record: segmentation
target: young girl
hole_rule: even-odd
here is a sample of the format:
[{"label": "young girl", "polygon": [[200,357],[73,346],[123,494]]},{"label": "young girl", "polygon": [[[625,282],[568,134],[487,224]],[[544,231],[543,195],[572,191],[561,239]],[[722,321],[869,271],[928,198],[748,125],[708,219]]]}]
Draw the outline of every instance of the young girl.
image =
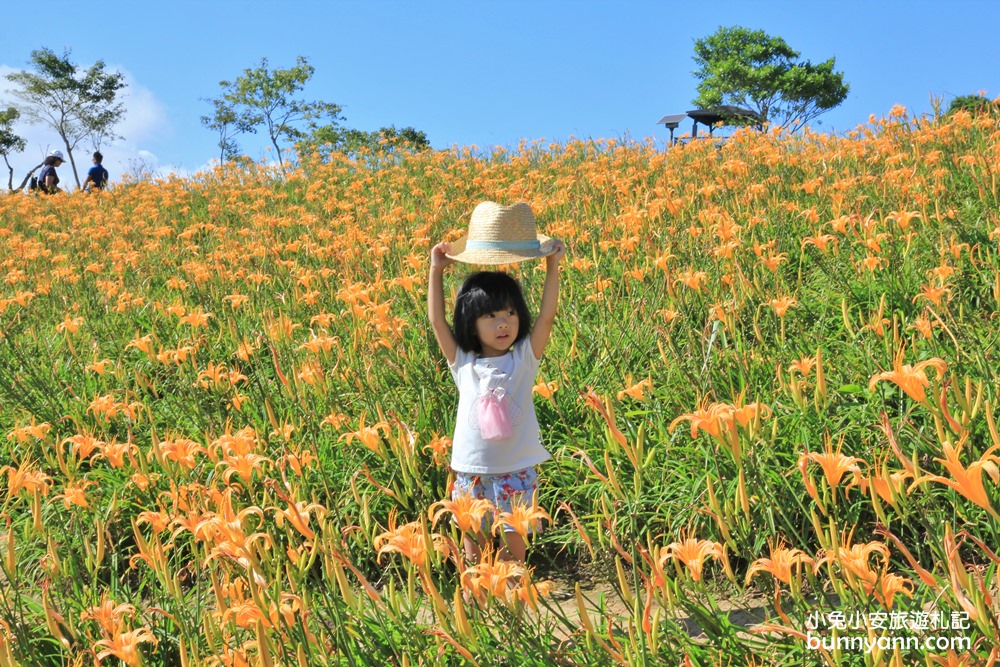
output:
[{"label": "young girl", "polygon": [[[511,511],[513,504],[531,505],[538,485],[534,466],[551,457],[542,445],[534,408],[532,391],[543,351],[551,333],[558,303],[558,264],[567,251],[561,242],[549,240],[551,253],[545,258],[546,274],[540,311],[533,325],[518,281],[499,271],[474,273],[465,280],[456,299],[453,329],[448,326],[445,315],[442,273],[453,262],[450,243],[440,243],[432,249],[428,301],[428,312],[433,332],[446,358],[460,394],[451,463],[456,478],[452,499],[465,495],[490,500],[499,512]],[[511,530],[505,530],[502,557],[524,562],[526,549],[523,537]],[[477,563],[487,540],[483,531],[463,538],[467,560]]]}]

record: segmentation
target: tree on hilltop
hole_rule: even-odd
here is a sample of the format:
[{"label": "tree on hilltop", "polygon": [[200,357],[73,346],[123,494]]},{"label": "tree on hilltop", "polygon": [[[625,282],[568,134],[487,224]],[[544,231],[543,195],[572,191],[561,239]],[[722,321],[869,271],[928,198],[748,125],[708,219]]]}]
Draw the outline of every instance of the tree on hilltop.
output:
[{"label": "tree on hilltop", "polygon": [[313,124],[322,119],[334,125],[340,117],[341,106],[320,100],[308,101],[296,97],[303,89],[315,71],[306,58],[299,56],[294,67],[287,69],[270,69],[266,58],[262,59],[259,67],[245,69],[242,75],[231,81],[220,81],[222,93],[220,97],[206,99],[214,106],[213,116],[202,116],[201,121],[204,126],[219,133],[220,162],[233,158],[240,150],[234,138],[243,133],[255,133],[262,127],[275,150],[280,166],[284,164],[280,142],[297,142],[307,135],[299,126]]},{"label": "tree on hilltop", "polygon": [[973,115],[985,113],[993,113],[1000,110],[1000,105],[997,101],[991,100],[982,94],[971,94],[955,97],[951,102],[945,115],[949,116],[958,111],[963,110],[968,112]]},{"label": "tree on hilltop", "polygon": [[714,34],[696,41],[694,60],[698,67],[693,73],[700,81],[697,87],[698,96],[692,103],[705,109],[727,105],[750,109],[758,114],[762,122],[795,130],[803,126],[809,121],[843,102],[850,90],[842,72],[834,71],[835,58],[817,64],[799,60],[801,54],[794,50],[780,37],[773,37],[762,31],[735,26],[719,28]]},{"label": "tree on hilltop", "polygon": [[8,189],[13,191],[13,168],[8,160],[8,156],[13,153],[18,153],[24,151],[26,144],[25,139],[13,133],[13,124],[16,122],[20,115],[16,108],[10,107],[4,111],[0,111],[0,152],[8,169],[9,174],[8,181]]},{"label": "tree on hilltop", "polygon": [[296,147],[301,154],[315,153],[324,159],[334,152],[339,152],[354,156],[366,153],[373,155],[388,154],[400,151],[422,151],[430,148],[430,143],[425,133],[410,126],[398,129],[394,126],[383,127],[376,131],[370,132],[352,128],[344,128],[329,125],[314,127],[304,139],[297,143]]},{"label": "tree on hilltop", "polygon": [[117,139],[114,129],[125,113],[124,105],[119,99],[119,95],[127,86],[121,73],[108,72],[104,61],[99,61],[87,69],[82,69],[70,60],[70,51],[66,50],[61,56],[49,49],[43,48],[32,52],[29,63],[34,71],[19,71],[6,76],[15,86],[10,92],[21,101],[16,108],[29,123],[48,125],[56,131],[63,142],[78,189],[81,185],[72,151],[87,137],[97,148],[103,140]]}]

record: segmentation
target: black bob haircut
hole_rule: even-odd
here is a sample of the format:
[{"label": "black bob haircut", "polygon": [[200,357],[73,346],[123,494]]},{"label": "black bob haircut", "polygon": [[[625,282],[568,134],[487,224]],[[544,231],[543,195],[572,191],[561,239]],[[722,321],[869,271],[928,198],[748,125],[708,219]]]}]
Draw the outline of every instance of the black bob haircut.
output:
[{"label": "black bob haircut", "polygon": [[489,313],[510,308],[516,312],[519,318],[519,327],[515,344],[528,336],[531,330],[531,317],[520,286],[516,280],[507,274],[500,272],[483,271],[475,273],[467,277],[459,290],[455,307],[453,332],[456,342],[461,349],[474,352],[478,354],[482,353],[482,346],[477,334],[476,325],[478,318]]}]

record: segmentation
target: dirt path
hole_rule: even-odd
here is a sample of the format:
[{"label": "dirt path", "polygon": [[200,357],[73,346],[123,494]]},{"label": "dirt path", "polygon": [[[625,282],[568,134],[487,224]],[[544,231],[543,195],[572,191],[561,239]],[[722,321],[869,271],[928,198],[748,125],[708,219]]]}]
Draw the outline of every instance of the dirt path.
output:
[{"label": "dirt path", "polygon": [[[605,627],[609,618],[619,625],[627,626],[633,617],[634,610],[622,597],[614,586],[607,582],[585,580],[580,582],[580,590],[584,605],[592,623],[596,626]],[[539,609],[540,620],[551,620],[568,633],[564,623],[571,622],[577,629],[581,628],[579,605],[575,593],[576,581],[566,578],[554,578],[553,593]],[[715,601],[722,613],[728,613],[730,622],[748,629],[767,620],[767,615],[770,608],[764,599],[754,599],[743,602],[723,599]],[[685,626],[689,635],[695,638],[704,633],[694,620],[684,616],[678,616],[678,620]],[[644,598],[640,598],[639,605],[644,604]],[[662,606],[655,603],[662,610]]]}]

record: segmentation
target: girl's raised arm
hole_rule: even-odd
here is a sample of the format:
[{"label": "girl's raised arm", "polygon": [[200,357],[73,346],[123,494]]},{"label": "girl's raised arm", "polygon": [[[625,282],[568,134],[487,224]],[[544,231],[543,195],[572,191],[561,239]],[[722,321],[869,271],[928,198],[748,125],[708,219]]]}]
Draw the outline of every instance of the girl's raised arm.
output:
[{"label": "girl's raised arm", "polygon": [[559,263],[566,253],[566,247],[559,241],[555,241],[556,251],[546,257],[546,277],[544,285],[541,306],[530,336],[531,345],[536,359],[541,358],[550,336],[557,309],[559,288]]},{"label": "girl's raised arm", "polygon": [[443,242],[433,247],[431,251],[431,262],[429,276],[428,299],[428,314],[432,330],[441,349],[449,364],[453,364],[456,358],[457,350],[457,344],[453,334],[447,323],[445,311],[443,288],[443,269],[456,261],[446,256],[450,249],[450,244]]}]

